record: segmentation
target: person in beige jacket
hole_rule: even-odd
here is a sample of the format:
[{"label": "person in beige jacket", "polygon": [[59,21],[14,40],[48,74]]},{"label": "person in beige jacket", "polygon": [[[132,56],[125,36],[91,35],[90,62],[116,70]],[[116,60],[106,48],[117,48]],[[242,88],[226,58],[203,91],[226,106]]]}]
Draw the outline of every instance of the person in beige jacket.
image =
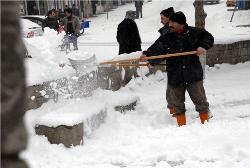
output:
[{"label": "person in beige jacket", "polygon": [[64,26],[64,30],[66,34],[67,40],[68,38],[68,43],[66,43],[66,50],[69,50],[70,48],[70,44],[72,41],[74,48],[74,50],[78,50],[77,39],[79,37],[80,33],[80,23],[78,17],[73,15],[72,13],[72,9],[68,8],[69,9],[65,9],[65,13],[66,17],[64,17],[62,21],[62,25]]}]

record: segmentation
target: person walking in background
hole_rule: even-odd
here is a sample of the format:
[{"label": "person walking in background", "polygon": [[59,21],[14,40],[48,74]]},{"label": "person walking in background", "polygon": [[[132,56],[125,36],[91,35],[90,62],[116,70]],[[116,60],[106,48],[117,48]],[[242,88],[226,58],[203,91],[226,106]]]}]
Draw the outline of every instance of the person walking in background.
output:
[{"label": "person walking in background", "polygon": [[92,0],[91,3],[93,14],[94,15],[96,15],[96,9],[97,7],[96,6],[98,2],[97,0]]},{"label": "person walking in background", "polygon": [[58,21],[58,17],[56,15],[55,10],[51,9],[53,10],[48,11],[47,16],[45,20],[45,27],[48,27],[57,31],[58,31],[59,25]]},{"label": "person walking in background", "polygon": [[66,9],[65,8],[65,13],[66,17],[63,18],[62,23],[64,30],[66,34],[66,40],[69,40],[61,46],[61,50],[66,44],[66,52],[69,52],[70,48],[70,44],[72,41],[74,49],[74,50],[78,50],[77,39],[80,34],[80,23],[78,17],[77,17],[72,14],[72,10],[70,8]]},{"label": "person walking in background", "polygon": [[142,12],[143,0],[135,0],[136,16],[136,19],[140,18],[139,17],[139,13],[142,19]]},{"label": "person walking in background", "polygon": [[117,35],[116,37],[119,44],[119,54],[135,52],[136,51],[141,51],[141,40],[138,28],[136,22],[134,21],[135,17],[135,11],[130,11],[132,10],[128,11],[127,10],[125,18],[118,26],[117,31]]},{"label": "person walking in background", "polygon": [[[200,120],[202,124],[209,119],[209,104],[207,100],[203,84],[203,69],[198,56],[205,54],[206,50],[212,47],[214,43],[214,39],[212,35],[204,29],[193,27],[188,26],[186,22],[186,16],[181,12],[176,12],[171,15],[169,25],[172,31],[161,36],[157,39],[153,45],[148,48],[148,50],[144,51],[141,57],[141,61],[145,61],[145,56],[150,56],[166,54],[191,51],[197,50],[197,55],[180,56],[178,57],[166,58],[166,67],[168,78],[168,84],[171,88],[171,97],[173,98],[173,102],[174,110],[176,114],[177,123],[179,126],[186,125],[186,119],[185,114],[186,110],[184,102],[185,102],[185,94],[186,90],[187,90],[194,104],[196,109],[199,113]],[[163,61],[162,59],[148,61],[152,65],[156,65]]]},{"label": "person walking in background", "polygon": [[72,6],[72,11],[74,16],[80,17],[79,9],[75,7],[77,6],[74,4]]},{"label": "person walking in background", "polygon": [[[134,21],[135,17],[135,11],[130,11],[132,10],[128,11],[127,10],[125,18],[118,26],[117,31],[117,35],[116,37],[119,44],[119,54],[127,54],[138,51],[141,51],[141,40],[138,28],[136,22]],[[136,76],[136,73],[130,74],[131,72],[129,67],[125,67],[125,72],[123,85],[125,85],[132,79],[132,75]]]}]

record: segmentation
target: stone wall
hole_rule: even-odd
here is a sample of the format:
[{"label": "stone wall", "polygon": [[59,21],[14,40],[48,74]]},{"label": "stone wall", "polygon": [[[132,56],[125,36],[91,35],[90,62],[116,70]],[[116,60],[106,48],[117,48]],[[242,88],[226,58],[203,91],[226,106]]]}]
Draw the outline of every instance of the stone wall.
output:
[{"label": "stone wall", "polygon": [[49,99],[49,98],[45,96],[44,97],[42,93],[44,89],[44,85],[32,85],[34,86],[30,86],[26,88],[26,99],[25,103],[26,101],[25,111],[27,111],[31,109],[35,109],[39,108],[42,104],[48,101]]},{"label": "stone wall", "polygon": [[215,64],[229,63],[230,64],[238,64],[236,63],[250,61],[250,40],[245,40],[247,41],[234,42],[236,43],[228,44],[218,44],[216,45],[207,52],[207,65],[212,66]]},{"label": "stone wall", "polygon": [[68,126],[62,125],[55,128],[42,125],[37,126],[35,129],[36,134],[39,135],[43,135],[47,137],[49,142],[52,144],[58,144],[62,143],[63,144],[67,147],[79,145],[82,145],[83,141],[83,123],[81,123],[74,126]]}]

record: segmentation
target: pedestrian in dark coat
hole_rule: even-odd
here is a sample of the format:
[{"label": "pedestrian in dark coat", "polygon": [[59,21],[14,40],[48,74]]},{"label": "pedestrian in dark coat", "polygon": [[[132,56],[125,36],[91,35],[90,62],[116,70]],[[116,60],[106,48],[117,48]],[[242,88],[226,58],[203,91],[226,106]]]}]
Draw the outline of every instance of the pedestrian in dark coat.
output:
[{"label": "pedestrian in dark coat", "polygon": [[139,13],[141,16],[142,19],[142,12],[143,0],[135,0],[136,16],[137,20],[139,17]]},{"label": "pedestrian in dark coat", "polygon": [[125,19],[118,25],[117,32],[117,37],[116,37],[119,44],[119,54],[135,52],[136,51],[141,51],[141,40],[136,22],[134,21],[135,17],[135,12],[133,11],[128,11],[127,10]]},{"label": "pedestrian in dark coat", "polygon": [[78,9],[75,4],[72,5],[72,9],[73,15],[74,15],[78,17],[80,17],[79,7]]},{"label": "pedestrian in dark coat", "polygon": [[[193,55],[174,57],[165,59],[166,61],[166,66],[168,77],[168,83],[171,87],[171,94],[173,97],[173,103],[178,125],[180,126],[186,124],[185,111],[186,113],[185,104],[185,91],[187,90],[200,116],[201,124],[208,120],[209,106],[203,85],[203,70],[198,56],[205,54],[206,50],[212,47],[214,43],[214,39],[212,35],[204,29],[197,28],[188,26],[186,22],[186,16],[181,12],[176,12],[171,15],[169,25],[172,31],[158,38],[153,45],[147,49],[149,50],[142,52],[147,56],[184,52],[196,50],[198,55]],[[157,64],[163,60],[159,60],[150,61],[150,64],[153,65]]]}]

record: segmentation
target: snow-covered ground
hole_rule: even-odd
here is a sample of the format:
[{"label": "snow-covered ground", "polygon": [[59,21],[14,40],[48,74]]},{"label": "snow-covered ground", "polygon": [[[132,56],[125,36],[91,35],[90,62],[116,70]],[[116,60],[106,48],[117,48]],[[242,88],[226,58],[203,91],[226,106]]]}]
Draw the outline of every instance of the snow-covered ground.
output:
[{"label": "snow-covered ground", "polygon": [[[235,65],[221,64],[212,68],[206,67],[206,78],[204,83],[211,110],[214,116],[209,123],[201,125],[188,94],[186,98],[187,118],[187,126],[177,127],[175,119],[169,115],[165,98],[165,93],[167,80],[166,73],[159,72],[148,77],[144,76],[131,80],[129,84],[115,93],[111,91],[96,90],[92,97],[85,101],[84,99],[78,100],[60,100],[56,105],[52,100],[37,110],[29,111],[26,116],[26,123],[30,132],[28,149],[21,155],[29,162],[31,168],[114,168],[118,167],[135,168],[153,167],[162,168],[174,167],[179,168],[250,168],[250,89],[249,84],[250,62]],[[109,21],[104,13],[95,18],[91,18],[90,29],[86,29],[85,34],[79,38],[79,51],[72,52],[68,55],[57,48],[63,35],[56,35],[56,33],[49,30],[45,32],[44,36],[25,40],[29,50],[33,58],[26,60],[27,74],[27,81],[28,85],[38,84],[47,81],[63,77],[74,76],[75,72],[67,60],[68,56],[88,56],[96,54],[98,61],[110,59],[118,54],[118,45],[116,45],[116,30],[118,23],[122,21],[127,10],[134,9],[134,4],[129,4],[109,12]],[[45,137],[34,135],[32,119],[42,114],[43,109],[58,111],[81,108],[81,101],[86,102],[90,100],[97,101],[89,106],[101,107],[105,104],[110,104],[110,101],[120,101],[121,97],[114,98],[114,94],[127,95],[140,98],[140,102],[134,111],[128,111],[124,115],[108,107],[106,121],[89,136],[84,138],[84,146],[66,148],[62,145],[51,145]],[[240,40],[250,39],[250,27],[235,27],[239,25],[249,25],[250,10],[244,11],[236,11],[233,22],[229,22],[233,11],[228,11],[224,1],[217,5],[205,5],[205,11],[207,12],[206,27],[215,37],[216,43],[229,43]],[[186,14],[189,25],[194,25],[194,14],[193,1],[175,1],[156,1],[145,3],[143,7],[144,18],[136,20],[143,42],[143,48],[146,49],[159,35],[157,31],[161,26],[159,15],[160,11],[171,6],[177,10],[181,10]],[[55,108],[61,104],[66,108]],[[69,117],[70,123],[75,117]],[[141,69],[142,74],[148,69]],[[86,107],[83,112],[91,109]],[[68,105],[74,104],[72,109]],[[58,65],[67,64],[62,67]]]},{"label": "snow-covered ground", "polygon": [[[32,168],[53,168],[57,167],[64,168],[85,168],[122,167],[135,168],[153,167],[164,168],[174,166],[177,168],[196,168],[246,168],[250,166],[250,131],[250,91],[249,84],[250,62],[242,64],[232,65],[225,64],[206,69],[207,77],[205,81],[205,87],[212,112],[214,116],[207,124],[201,125],[197,114],[189,97],[186,98],[187,116],[187,125],[182,127],[177,127],[175,119],[170,116],[168,112],[165,98],[166,82],[166,73],[158,72],[154,75],[147,77],[141,77],[134,79],[125,87],[119,90],[119,94],[129,94],[139,96],[140,102],[135,111],[127,111],[126,114],[122,114],[109,108],[105,123],[100,128],[95,131],[88,137],[84,137],[84,146],[66,148],[62,145],[51,145],[45,137],[35,135],[31,134],[28,148],[24,155],[28,160]],[[97,90],[90,99],[96,100],[95,106],[103,106],[103,103],[109,103],[113,95],[112,91]],[[77,103],[80,100],[75,100],[77,106],[65,108],[72,110],[77,108],[81,109],[83,103]],[[42,105],[47,108],[53,111],[53,102],[49,102],[51,105]],[[32,115],[36,117],[41,115],[41,112],[34,110]],[[82,109],[82,113],[88,112],[90,108]],[[115,101],[119,101],[120,97],[118,95]],[[103,99],[97,99],[103,94]],[[72,104],[73,100],[70,100],[68,105]],[[71,122],[72,116],[67,119]],[[63,111],[59,108],[58,113]],[[71,115],[76,115],[74,111]]]}]

